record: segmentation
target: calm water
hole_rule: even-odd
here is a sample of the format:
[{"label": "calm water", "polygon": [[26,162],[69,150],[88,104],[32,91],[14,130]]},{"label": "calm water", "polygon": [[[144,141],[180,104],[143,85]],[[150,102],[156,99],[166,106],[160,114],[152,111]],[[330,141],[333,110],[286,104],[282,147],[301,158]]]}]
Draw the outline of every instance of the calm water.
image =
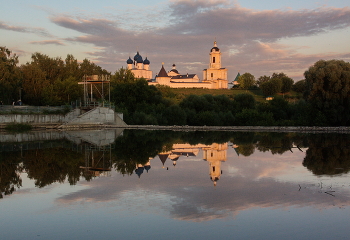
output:
[{"label": "calm water", "polygon": [[209,132],[133,131],[125,130],[121,132],[108,131],[43,133],[22,135],[0,134],[1,195],[0,204],[0,223],[1,239],[348,239],[350,232],[349,226],[350,208],[350,136],[338,134],[253,133]]}]

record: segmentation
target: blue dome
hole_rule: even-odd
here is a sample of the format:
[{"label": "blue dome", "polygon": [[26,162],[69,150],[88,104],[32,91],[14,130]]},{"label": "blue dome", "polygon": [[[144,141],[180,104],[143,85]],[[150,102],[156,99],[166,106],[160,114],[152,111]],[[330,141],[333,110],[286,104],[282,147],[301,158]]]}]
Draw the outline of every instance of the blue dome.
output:
[{"label": "blue dome", "polygon": [[138,63],[143,63],[143,61],[142,57],[139,53],[138,51],[137,53],[134,57],[134,61]]},{"label": "blue dome", "polygon": [[143,62],[143,64],[148,65],[150,64],[150,62],[147,58],[146,56],[146,58]]},{"label": "blue dome", "polygon": [[134,57],[134,61],[138,61],[137,60],[140,56],[139,52],[137,52],[137,53]]},{"label": "blue dome", "polygon": [[133,60],[129,57],[128,61],[127,59],[127,64],[133,64]]},{"label": "blue dome", "polygon": [[140,57],[136,60],[137,62],[138,63],[143,63],[143,60],[141,56],[138,56]]}]

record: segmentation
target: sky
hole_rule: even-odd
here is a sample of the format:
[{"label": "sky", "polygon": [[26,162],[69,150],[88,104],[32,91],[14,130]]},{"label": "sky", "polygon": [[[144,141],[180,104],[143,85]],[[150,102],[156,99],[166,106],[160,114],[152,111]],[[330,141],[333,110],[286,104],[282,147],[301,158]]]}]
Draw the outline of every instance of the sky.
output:
[{"label": "sky", "polygon": [[168,72],[175,63],[180,74],[195,73],[202,79],[202,70],[209,67],[209,53],[215,40],[222,53],[222,67],[228,68],[228,80],[232,82],[238,73],[249,72],[257,78],[263,75],[271,76],[273,72],[283,72],[297,81],[303,79],[303,73],[318,60],[339,59],[350,62],[350,2],[346,0],[296,0],[292,1],[254,0],[237,1],[223,0],[152,0],[147,1],[135,0],[121,1],[117,0],[83,1],[62,0],[58,1],[30,0],[32,1],[12,0],[2,4],[0,11],[0,46],[5,46],[19,57],[20,65],[31,60],[31,55],[36,52],[65,59],[67,54],[71,54],[80,61],[86,58],[113,73],[122,67],[126,68],[126,61],[129,57],[133,58],[137,51],[151,62],[150,67],[154,76],[158,73],[163,63]]}]

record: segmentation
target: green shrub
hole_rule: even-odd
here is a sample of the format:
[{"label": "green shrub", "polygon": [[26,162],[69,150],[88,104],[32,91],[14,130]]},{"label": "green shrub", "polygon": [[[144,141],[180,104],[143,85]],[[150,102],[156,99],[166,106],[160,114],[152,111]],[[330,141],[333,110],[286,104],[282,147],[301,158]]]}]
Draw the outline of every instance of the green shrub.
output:
[{"label": "green shrub", "polygon": [[28,124],[18,123],[10,123],[6,125],[5,130],[9,131],[10,132],[24,132],[32,130],[32,126]]}]

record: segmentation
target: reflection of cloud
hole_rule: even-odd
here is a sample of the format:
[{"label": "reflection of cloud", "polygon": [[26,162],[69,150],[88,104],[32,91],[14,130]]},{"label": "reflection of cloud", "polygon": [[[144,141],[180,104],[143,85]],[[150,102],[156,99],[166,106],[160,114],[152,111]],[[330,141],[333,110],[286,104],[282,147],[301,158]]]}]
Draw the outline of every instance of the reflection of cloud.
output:
[{"label": "reflection of cloud", "polygon": [[[310,207],[321,209],[350,204],[350,198],[342,186],[333,184],[332,188],[335,192],[336,198],[325,193],[332,183],[324,184],[322,190],[317,184],[321,180],[317,179],[312,182],[294,181],[278,181],[273,177],[285,174],[292,174],[295,164],[301,165],[300,159],[289,161],[280,159],[263,157],[262,159],[254,154],[249,157],[237,160],[229,159],[224,164],[224,172],[217,186],[213,187],[207,175],[207,163],[201,162],[179,161],[176,168],[165,171],[154,162],[150,172],[138,179],[136,175],[129,177],[123,177],[115,174],[112,178],[98,179],[82,184],[90,186],[90,188],[79,191],[60,197],[57,201],[61,204],[73,204],[87,202],[114,202],[122,208],[145,212],[161,210],[175,219],[189,221],[207,221],[213,219],[219,219],[237,215],[241,211],[256,208],[287,208],[291,206],[298,207]],[[226,168],[233,168],[244,174],[225,174]],[[261,173],[265,173],[265,177],[261,177]],[[287,156],[294,156],[288,152]]]}]

